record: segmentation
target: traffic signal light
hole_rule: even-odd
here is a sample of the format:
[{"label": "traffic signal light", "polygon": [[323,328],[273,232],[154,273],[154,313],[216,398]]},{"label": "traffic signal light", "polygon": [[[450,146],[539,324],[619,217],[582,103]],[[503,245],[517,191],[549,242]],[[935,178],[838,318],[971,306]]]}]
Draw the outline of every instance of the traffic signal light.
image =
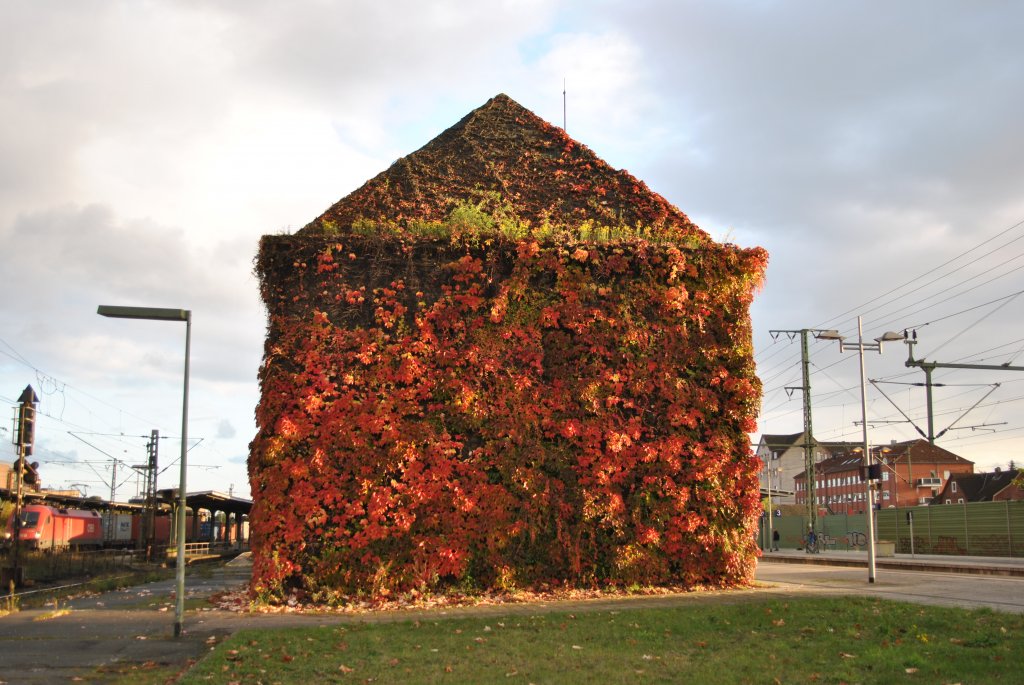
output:
[{"label": "traffic signal light", "polygon": [[[23,404],[19,406],[16,444],[30,448],[34,441],[35,419],[35,408],[30,404]],[[29,450],[26,454],[30,454]]]}]

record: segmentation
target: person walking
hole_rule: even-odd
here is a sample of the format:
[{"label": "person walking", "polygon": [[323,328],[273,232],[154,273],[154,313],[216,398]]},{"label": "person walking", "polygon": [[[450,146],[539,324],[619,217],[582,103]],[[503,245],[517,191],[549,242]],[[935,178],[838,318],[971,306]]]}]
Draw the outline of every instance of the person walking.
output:
[{"label": "person walking", "polygon": [[777,528],[773,530],[772,537],[772,546],[771,551],[779,551],[780,534]]}]

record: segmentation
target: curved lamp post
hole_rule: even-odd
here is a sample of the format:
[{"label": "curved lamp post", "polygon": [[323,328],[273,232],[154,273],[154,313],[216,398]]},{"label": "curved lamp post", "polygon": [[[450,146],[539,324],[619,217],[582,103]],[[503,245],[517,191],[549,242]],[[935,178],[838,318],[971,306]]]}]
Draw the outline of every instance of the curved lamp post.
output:
[{"label": "curved lamp post", "polygon": [[100,315],[112,318],[137,319],[165,321],[184,321],[186,325],[181,445],[179,495],[178,510],[176,522],[176,601],[174,631],[174,636],[178,638],[182,635],[185,592],[185,551],[186,467],[190,355],[191,310],[141,307],[113,306],[100,305],[97,311]]}]

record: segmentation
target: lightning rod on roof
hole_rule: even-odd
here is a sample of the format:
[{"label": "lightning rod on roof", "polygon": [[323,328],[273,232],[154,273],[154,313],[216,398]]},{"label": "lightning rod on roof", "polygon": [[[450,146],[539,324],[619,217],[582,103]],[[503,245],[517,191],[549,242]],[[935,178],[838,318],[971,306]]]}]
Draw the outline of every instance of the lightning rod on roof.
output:
[{"label": "lightning rod on roof", "polygon": [[566,106],[566,80],[567,79],[563,78],[563,130],[567,132]]}]

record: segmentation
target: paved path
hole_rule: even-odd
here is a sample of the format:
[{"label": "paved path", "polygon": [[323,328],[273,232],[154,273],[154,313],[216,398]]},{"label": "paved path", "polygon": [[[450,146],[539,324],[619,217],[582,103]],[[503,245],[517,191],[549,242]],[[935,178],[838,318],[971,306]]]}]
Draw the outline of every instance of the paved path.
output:
[{"label": "paved path", "polygon": [[[200,607],[187,610],[182,638],[173,638],[173,579],[72,601],[61,606],[71,613],[50,619],[51,610],[31,609],[0,618],[0,683],[33,685],[72,682],[76,677],[91,683],[104,682],[103,673],[115,674],[155,666],[185,669],[225,637],[244,627],[282,627],[328,625],[354,621],[392,621],[426,616],[441,617],[529,614],[551,611],[590,611],[661,606],[681,606],[714,602],[745,602],[771,596],[797,596],[809,594],[871,594],[900,600],[971,607],[985,606],[1012,611],[1024,610],[1024,574],[992,575],[992,569],[1024,570],[1024,560],[956,559],[893,559],[900,567],[878,567],[875,583],[867,583],[866,558],[846,553],[806,555],[799,551],[767,554],[757,569],[758,587],[746,590],[577,601],[542,602],[351,615],[341,614],[302,615],[296,614],[249,615]],[[199,569],[191,571],[186,584],[190,606],[213,593],[245,585],[251,569],[244,557],[214,571]],[[973,566],[986,575],[964,573]]]},{"label": "paved path", "polygon": [[822,594],[867,595],[902,601],[969,608],[985,607],[997,610],[1024,613],[1024,559],[1007,560],[980,558],[975,559],[932,557],[920,558],[900,557],[887,559],[884,565],[877,564],[873,583],[869,582],[866,554],[844,553],[809,555],[799,552],[766,555],[759,565],[757,577],[760,582],[772,585],[775,591]]},{"label": "paved path", "polygon": [[[173,638],[175,580],[167,580],[59,603],[57,608],[71,610],[65,615],[53,617],[53,608],[23,610],[0,619],[0,684],[29,685],[72,682],[76,677],[91,682],[104,682],[96,672],[129,672],[133,668],[174,665],[183,669],[207,649],[207,641],[213,642],[228,635],[228,631],[202,628],[202,620],[209,611],[186,611],[186,622],[191,629],[180,639]],[[190,569],[186,585],[186,606],[224,589],[242,586],[248,581],[252,566],[243,562],[216,569]]]},{"label": "paved path", "polygon": [[[899,554],[889,557],[876,557],[876,572],[885,569],[932,571],[988,575],[1024,576],[1024,557],[991,557],[906,554]],[[801,550],[784,550],[777,552],[766,552],[762,561],[773,562],[863,567],[867,571],[867,551],[829,551],[816,554],[808,554]]]}]

